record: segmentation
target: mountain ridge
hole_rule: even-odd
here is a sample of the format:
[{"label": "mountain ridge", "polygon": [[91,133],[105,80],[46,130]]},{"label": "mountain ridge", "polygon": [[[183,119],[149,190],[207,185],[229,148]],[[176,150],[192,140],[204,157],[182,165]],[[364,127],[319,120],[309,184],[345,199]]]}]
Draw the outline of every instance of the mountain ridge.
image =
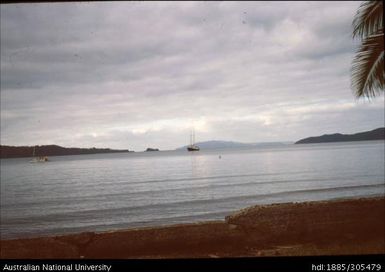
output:
[{"label": "mountain ridge", "polygon": [[381,127],[383,128],[379,128],[369,131],[361,132],[353,134],[344,134],[338,133],[330,134],[326,134],[319,136],[314,136],[301,139],[294,144],[298,144],[321,143],[331,142],[335,142],[358,141],[377,140],[381,140],[385,139],[385,127]]}]

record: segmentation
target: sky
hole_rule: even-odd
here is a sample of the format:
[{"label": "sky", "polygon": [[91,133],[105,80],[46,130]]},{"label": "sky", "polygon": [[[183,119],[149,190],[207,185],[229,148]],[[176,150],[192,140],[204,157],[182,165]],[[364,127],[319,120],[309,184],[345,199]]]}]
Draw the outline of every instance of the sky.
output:
[{"label": "sky", "polygon": [[168,150],[189,144],[190,130],[195,129],[196,141],[225,140],[250,143],[256,142],[295,141],[302,138],[330,133],[356,133],[384,126],[384,95],[369,100],[355,98],[350,83],[350,70],[352,61],[359,42],[352,39],[352,20],[361,2],[332,2],[99,2],[20,4],[1,5],[1,145],[34,145],[55,144],[67,147],[103,147],[141,151],[149,147]]}]

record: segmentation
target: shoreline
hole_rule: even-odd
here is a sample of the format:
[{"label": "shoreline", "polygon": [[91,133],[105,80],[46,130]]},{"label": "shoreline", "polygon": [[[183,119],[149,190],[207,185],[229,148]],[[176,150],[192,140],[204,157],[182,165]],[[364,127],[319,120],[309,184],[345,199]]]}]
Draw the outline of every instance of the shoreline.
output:
[{"label": "shoreline", "polygon": [[245,208],[226,216],[225,220],[211,221],[164,226],[139,228],[102,232],[87,232],[57,236],[4,240],[0,241],[0,258],[5,259],[83,259],[94,259],[169,258],[210,258],[233,257],[283,256],[336,255],[385,254],[385,249],[385,197],[354,198],[320,201],[258,205]]}]

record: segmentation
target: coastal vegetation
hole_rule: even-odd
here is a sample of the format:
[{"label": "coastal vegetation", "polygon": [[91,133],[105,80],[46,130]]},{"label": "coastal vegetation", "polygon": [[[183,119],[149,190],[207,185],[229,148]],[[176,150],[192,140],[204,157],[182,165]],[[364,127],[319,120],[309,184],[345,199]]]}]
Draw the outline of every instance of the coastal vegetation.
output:
[{"label": "coastal vegetation", "polygon": [[28,157],[32,157],[34,152],[33,150],[35,147],[35,156],[51,156],[74,155],[91,154],[108,153],[131,152],[128,150],[115,150],[108,148],[67,148],[56,145],[48,145],[34,146],[36,147],[30,146],[14,146],[0,145],[0,150],[1,158],[13,158]]}]

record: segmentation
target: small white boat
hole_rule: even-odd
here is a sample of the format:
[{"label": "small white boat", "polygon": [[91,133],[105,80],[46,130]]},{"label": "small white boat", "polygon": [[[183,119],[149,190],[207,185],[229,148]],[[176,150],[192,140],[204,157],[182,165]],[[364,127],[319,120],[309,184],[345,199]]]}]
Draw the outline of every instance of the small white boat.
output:
[{"label": "small white boat", "polygon": [[30,163],[44,162],[48,162],[48,160],[49,162],[48,157],[44,156],[39,156],[41,157],[36,157],[31,160]]},{"label": "small white boat", "polygon": [[34,145],[33,152],[33,159],[29,162],[31,163],[46,162],[48,162],[49,161],[47,156],[35,156],[35,147]]}]

